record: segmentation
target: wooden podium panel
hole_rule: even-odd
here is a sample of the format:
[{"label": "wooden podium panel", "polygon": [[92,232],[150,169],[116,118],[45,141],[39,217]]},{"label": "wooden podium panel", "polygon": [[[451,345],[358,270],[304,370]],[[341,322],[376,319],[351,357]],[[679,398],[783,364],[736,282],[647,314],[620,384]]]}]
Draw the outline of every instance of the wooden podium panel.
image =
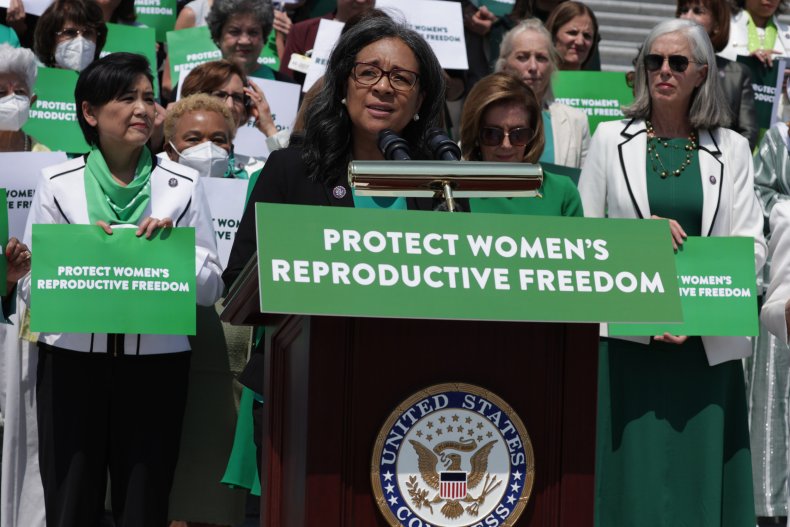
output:
[{"label": "wooden podium panel", "polygon": [[375,504],[370,483],[371,456],[377,434],[390,413],[410,395],[431,385],[448,382],[462,382],[478,385],[500,396],[515,410],[525,424],[534,448],[536,476],[529,504],[516,526],[583,527],[593,524],[593,475],[594,469],[598,325],[450,321],[287,316],[276,326],[267,326],[261,525],[297,527],[363,527],[388,525]]}]

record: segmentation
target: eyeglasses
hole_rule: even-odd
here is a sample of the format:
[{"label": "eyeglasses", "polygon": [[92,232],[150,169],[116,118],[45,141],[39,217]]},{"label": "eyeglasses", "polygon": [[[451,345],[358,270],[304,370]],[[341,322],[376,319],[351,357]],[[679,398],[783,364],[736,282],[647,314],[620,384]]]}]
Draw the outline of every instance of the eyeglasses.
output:
[{"label": "eyeglasses", "polygon": [[88,27],[89,28],[66,28],[59,31],[55,33],[57,37],[62,37],[66,40],[71,40],[76,38],[81,35],[84,38],[90,40],[96,40],[98,33],[96,29]]},{"label": "eyeglasses", "polygon": [[229,97],[232,100],[233,104],[242,105],[242,106],[246,105],[247,99],[247,95],[243,93],[235,92],[237,93],[230,93],[223,91],[215,91],[210,93],[211,95],[220,99],[224,102],[228,100]]},{"label": "eyeglasses", "polygon": [[664,61],[668,61],[669,66],[672,71],[680,73],[685,72],[690,63],[697,63],[682,55],[671,55],[667,57],[656,54],[649,54],[645,56],[644,63],[648,72],[655,72],[662,68]]},{"label": "eyeglasses", "polygon": [[393,89],[400,91],[410,91],[416,84],[419,78],[419,74],[412,71],[397,68],[387,71],[373,64],[359,62],[354,64],[352,71],[352,76],[357,83],[364,86],[372,86],[378,83],[384,75],[387,77]]},{"label": "eyeglasses", "polygon": [[531,128],[525,127],[515,128],[510,130],[506,133],[502,128],[496,127],[483,127],[480,132],[479,139],[481,144],[485,146],[494,147],[498,146],[502,144],[506,135],[509,139],[511,146],[526,146],[529,141],[534,137],[534,132]]}]

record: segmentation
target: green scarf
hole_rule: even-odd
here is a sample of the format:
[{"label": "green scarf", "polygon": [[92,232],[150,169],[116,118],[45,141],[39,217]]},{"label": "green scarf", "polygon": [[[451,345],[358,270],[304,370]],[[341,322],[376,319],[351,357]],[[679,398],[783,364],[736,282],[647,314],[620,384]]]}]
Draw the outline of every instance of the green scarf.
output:
[{"label": "green scarf", "polygon": [[748,11],[744,10],[747,20],[748,49],[749,53],[762,49],[767,50],[773,50],[778,32],[777,28],[772,17],[766,24],[764,37],[761,39],[758,35],[757,27]]},{"label": "green scarf", "polygon": [[114,179],[100,150],[94,147],[87,157],[84,175],[89,220],[93,224],[100,220],[105,221],[110,224],[138,224],[151,198],[150,177],[152,169],[152,157],[147,147],[143,147],[137,165],[134,178],[127,186],[123,186]]}]

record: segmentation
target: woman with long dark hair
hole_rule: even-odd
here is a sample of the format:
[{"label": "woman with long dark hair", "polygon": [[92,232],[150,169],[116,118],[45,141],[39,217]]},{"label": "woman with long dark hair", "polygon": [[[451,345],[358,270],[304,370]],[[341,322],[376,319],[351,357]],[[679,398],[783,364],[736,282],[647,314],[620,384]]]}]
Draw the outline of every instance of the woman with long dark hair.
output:
[{"label": "woman with long dark hair", "polygon": [[[432,201],[398,198],[372,200],[353,195],[346,177],[348,163],[353,160],[382,160],[383,156],[377,145],[378,132],[389,128],[409,142],[413,158],[430,158],[423,137],[429,128],[439,125],[444,105],[445,82],[440,65],[428,44],[416,32],[386,17],[364,18],[341,37],[331,54],[323,81],[323,89],[312,102],[306,117],[304,136],[287,148],[272,153],[253,189],[240,225],[223,279],[230,287],[256,249],[254,208],[256,202],[395,209],[432,208]],[[263,390],[263,350],[261,345],[253,353],[240,381],[259,395]],[[263,407],[259,401],[253,408],[254,415]],[[260,438],[256,436],[256,443],[260,449]]]}]

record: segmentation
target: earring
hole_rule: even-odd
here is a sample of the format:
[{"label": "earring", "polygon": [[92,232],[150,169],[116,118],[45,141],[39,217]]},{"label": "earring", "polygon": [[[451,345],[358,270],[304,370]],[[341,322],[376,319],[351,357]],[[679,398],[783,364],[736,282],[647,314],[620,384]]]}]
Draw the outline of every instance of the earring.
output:
[{"label": "earring", "polygon": [[341,104],[345,106],[347,105],[347,101],[346,98],[342,98],[344,99],[341,99]]},{"label": "earring", "polygon": [[418,122],[420,118],[418,113],[414,115],[413,119],[416,123],[417,120]]}]

